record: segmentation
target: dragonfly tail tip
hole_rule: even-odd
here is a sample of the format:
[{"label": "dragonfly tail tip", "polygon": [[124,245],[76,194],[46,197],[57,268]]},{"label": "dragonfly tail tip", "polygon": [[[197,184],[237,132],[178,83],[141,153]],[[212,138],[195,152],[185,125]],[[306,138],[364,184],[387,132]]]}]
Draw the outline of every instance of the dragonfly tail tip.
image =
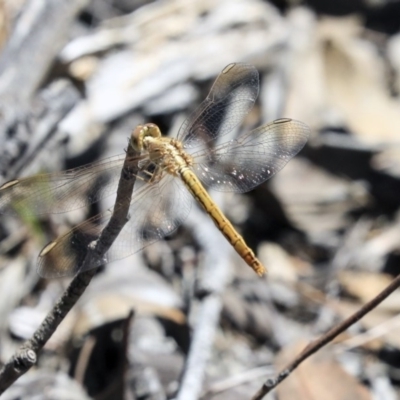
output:
[{"label": "dragonfly tail tip", "polygon": [[256,272],[259,277],[262,277],[266,272],[266,268],[260,263],[259,263],[255,266],[253,266],[254,271]]}]

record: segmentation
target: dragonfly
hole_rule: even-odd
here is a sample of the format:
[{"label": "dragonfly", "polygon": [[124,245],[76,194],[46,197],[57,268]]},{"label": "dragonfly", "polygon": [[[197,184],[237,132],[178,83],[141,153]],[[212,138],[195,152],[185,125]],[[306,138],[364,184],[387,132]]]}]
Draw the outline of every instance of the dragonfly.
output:
[{"label": "dragonfly", "polygon": [[[259,90],[259,74],[254,66],[244,63],[232,63],[225,67],[215,81],[207,97],[194,112],[184,121],[175,138],[162,136],[159,127],[150,123],[140,125],[133,130],[129,144],[137,152],[127,162],[135,166],[135,180],[129,210],[129,219],[103,258],[83,263],[87,247],[97,238],[112,216],[113,210],[108,210],[78,225],[43,248],[38,257],[38,274],[45,278],[69,276],[128,256],[174,232],[187,218],[191,208],[193,198],[199,202],[218,228],[241,257],[259,275],[263,275],[266,269],[207,192],[206,187],[221,191],[241,193],[248,192],[271,177],[284,167],[304,146],[310,134],[309,127],[302,122],[287,118],[282,118],[232,138],[232,132],[238,131],[240,125],[255,103]],[[116,192],[125,158],[122,154],[66,171],[11,180],[0,187],[0,213],[18,214],[18,210],[34,215],[62,213],[89,205]]]}]

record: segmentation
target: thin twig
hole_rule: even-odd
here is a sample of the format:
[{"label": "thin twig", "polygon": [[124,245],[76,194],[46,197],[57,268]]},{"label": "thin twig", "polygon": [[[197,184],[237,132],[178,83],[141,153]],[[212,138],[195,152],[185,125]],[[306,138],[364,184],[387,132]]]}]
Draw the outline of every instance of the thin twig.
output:
[{"label": "thin twig", "polygon": [[398,329],[400,324],[400,314],[395,316],[377,325],[362,333],[360,333],[340,343],[339,345],[335,346],[335,354],[338,354],[344,351],[348,351],[363,346],[367,343],[379,338],[387,334]]},{"label": "thin twig", "polygon": [[92,354],[96,344],[96,339],[93,335],[89,335],[85,341],[79,354],[74,373],[74,378],[82,387],[84,384],[84,379],[88,364],[89,364],[90,358]]},{"label": "thin twig", "polygon": [[267,374],[272,374],[273,366],[261,366],[249,370],[243,371],[234,375],[221,380],[211,384],[209,386],[203,393],[201,397],[204,400],[211,397],[227,391],[232,389],[236,387],[258,379]]},{"label": "thin twig", "polygon": [[[27,340],[3,367],[0,371],[0,394],[4,392],[7,388],[32,367],[37,361],[38,354],[67,314],[75,304],[91,281],[97,270],[97,267],[90,270],[76,275],[68,287],[59,299],[53,308],[47,315],[31,339]],[[137,154],[129,144],[127,153],[120,177],[114,210],[111,219],[100,235],[94,246],[93,250],[88,251],[84,263],[94,259],[90,257],[102,258],[114,241],[125,224],[128,220],[128,215],[131,198],[138,166],[132,162],[132,158]]]},{"label": "thin twig", "polygon": [[363,317],[369,312],[376,307],[400,286],[400,275],[398,275],[386,288],[352,315],[330,330],[319,338],[309,343],[301,353],[290,363],[274,378],[267,380],[259,390],[252,398],[252,400],[260,400],[286,378],[304,361],[310,356],[316,352]]},{"label": "thin twig", "polygon": [[123,331],[123,350],[124,357],[121,377],[123,393],[122,394],[122,398],[126,400],[133,398],[131,392],[131,388],[129,384],[129,366],[130,368],[129,359],[130,337],[131,328],[133,321],[134,315],[134,311],[132,308],[124,322],[122,331]]},{"label": "thin twig", "polygon": [[125,317],[123,321],[118,322],[118,325],[122,332],[122,341],[121,346],[115,355],[116,359],[121,358],[121,361],[114,372],[115,376],[113,380],[99,393],[95,395],[96,400],[117,399],[123,399],[125,400],[132,399],[131,389],[128,383],[129,359],[128,360],[129,338],[130,330],[134,314],[133,310],[130,310],[129,314]]},{"label": "thin twig", "polygon": [[196,322],[193,331],[193,335],[188,356],[185,365],[180,386],[174,400],[195,400],[200,398],[208,362],[220,319],[220,314],[223,306],[221,296],[227,284],[230,271],[230,258],[232,254],[232,249],[221,234],[213,225],[210,219],[198,209],[193,209],[190,214],[187,223],[193,227],[198,240],[205,247],[205,255],[203,272],[199,279],[197,290],[197,298],[191,308],[196,311]]}]

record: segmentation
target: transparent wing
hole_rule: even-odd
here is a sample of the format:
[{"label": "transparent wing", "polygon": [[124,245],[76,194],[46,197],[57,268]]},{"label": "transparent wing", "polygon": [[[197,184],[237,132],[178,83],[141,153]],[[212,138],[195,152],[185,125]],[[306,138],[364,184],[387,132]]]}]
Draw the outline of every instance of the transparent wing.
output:
[{"label": "transparent wing", "polygon": [[[130,218],[103,259],[86,265],[84,270],[90,269],[105,263],[124,258],[142,249],[146,246],[160,239],[174,231],[188,216],[191,206],[191,196],[180,179],[165,174],[159,183],[136,182],[129,213]],[[100,233],[108,223],[112,214],[109,210],[81,224],[45,247],[42,251],[38,261],[38,272],[42,277],[51,278],[66,276],[71,276],[77,273],[86,257],[88,245],[99,237]]]},{"label": "transparent wing", "polygon": [[31,177],[9,181],[0,187],[0,213],[14,214],[19,213],[41,215],[39,214],[60,213],[83,207],[111,194],[116,192],[121,171],[126,155],[122,154],[81,167],[57,173],[36,175]]},{"label": "transparent wing", "polygon": [[205,100],[199,107],[183,124],[178,132],[177,139],[183,143],[185,148],[193,148],[228,133],[241,123],[243,119],[251,109],[258,95],[259,87],[259,80],[258,73],[254,66],[242,63],[229,64],[220,74],[213,85],[210,92]]},{"label": "transparent wing", "polygon": [[193,169],[204,184],[220,191],[247,192],[271,177],[285,166],[291,158],[295,156],[304,146],[309,136],[310,130],[306,125],[299,121],[288,119],[279,119],[241,136],[236,140],[221,145],[212,150],[202,151],[192,154],[194,161]]}]

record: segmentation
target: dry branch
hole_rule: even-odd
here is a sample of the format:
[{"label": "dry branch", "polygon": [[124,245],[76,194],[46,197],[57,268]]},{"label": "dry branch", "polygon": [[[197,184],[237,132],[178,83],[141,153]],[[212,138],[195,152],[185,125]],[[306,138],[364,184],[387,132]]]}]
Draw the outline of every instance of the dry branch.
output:
[{"label": "dry branch", "polygon": [[319,338],[309,343],[303,351],[274,378],[267,380],[259,390],[252,398],[252,400],[260,400],[273,389],[276,387],[294,371],[300,364],[313,354],[332,341],[336,337],[358,321],[377,306],[391,294],[400,287],[400,274],[387,287],[369,302],[362,307],[348,318],[341,322]]},{"label": "dry branch", "polygon": [[194,400],[199,398],[203,390],[203,383],[207,365],[219,323],[222,306],[221,296],[228,281],[229,271],[229,260],[232,254],[232,248],[228,246],[224,237],[214,227],[210,219],[196,208],[190,212],[188,224],[196,226],[195,231],[199,241],[205,248],[205,257],[203,271],[198,284],[196,307],[192,307],[197,311],[195,326],[189,352],[185,365],[182,380],[175,400]]},{"label": "dry branch", "polygon": [[[58,326],[80,297],[89,284],[97,269],[95,268],[83,273],[79,273],[72,281],[69,286],[46,317],[34,334],[32,338],[25,342],[20,348],[3,367],[0,372],[0,394],[4,392],[7,388],[36,363],[39,352],[50,338]],[[93,259],[101,259],[110,247],[129,218],[128,213],[137,170],[137,164],[132,167],[132,163],[131,158],[135,156],[135,152],[129,144],[125,160],[121,173],[114,210],[111,219],[96,241],[93,250],[88,249],[83,265],[87,262],[93,262]]]},{"label": "dry branch", "polygon": [[7,44],[1,55],[0,62],[0,92],[3,105],[10,107],[16,106],[20,109],[27,106],[52,65],[57,55],[69,38],[70,26],[74,21],[76,16],[88,2],[87,0],[72,0],[67,2],[58,0],[31,0],[23,7],[23,11],[19,18]]}]

